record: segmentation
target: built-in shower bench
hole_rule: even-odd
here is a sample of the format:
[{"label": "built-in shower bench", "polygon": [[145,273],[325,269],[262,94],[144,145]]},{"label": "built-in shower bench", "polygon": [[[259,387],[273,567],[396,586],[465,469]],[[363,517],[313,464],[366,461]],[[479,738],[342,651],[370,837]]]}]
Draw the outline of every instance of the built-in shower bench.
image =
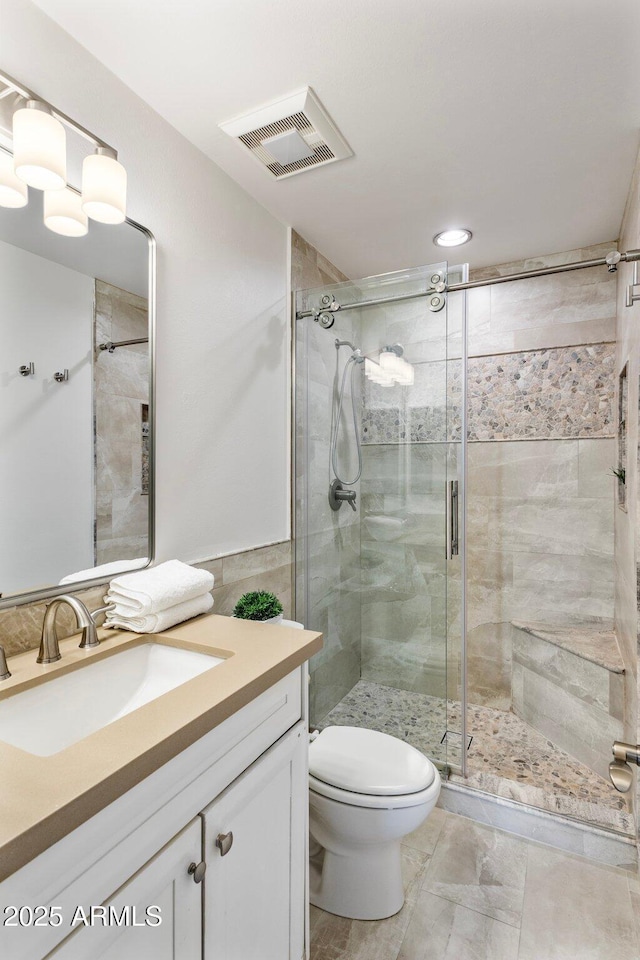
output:
[{"label": "built-in shower bench", "polygon": [[608,620],[595,620],[558,626],[546,623],[513,620],[512,708],[515,713],[559,747],[606,778],[613,740],[623,738],[624,666],[612,622]]}]

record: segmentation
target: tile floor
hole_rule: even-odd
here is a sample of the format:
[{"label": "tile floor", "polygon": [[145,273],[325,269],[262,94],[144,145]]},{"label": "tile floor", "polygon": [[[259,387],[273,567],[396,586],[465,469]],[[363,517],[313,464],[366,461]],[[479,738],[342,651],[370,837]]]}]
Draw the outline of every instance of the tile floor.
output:
[{"label": "tile floor", "polygon": [[514,836],[436,808],[421,828],[405,839],[403,855],[406,900],[403,909],[395,916],[379,922],[352,921],[311,908],[311,960],[637,960],[640,956],[640,880],[636,875]]},{"label": "tile floor", "polygon": [[[628,834],[634,834],[634,824],[624,796],[616,792],[611,783],[563,751],[513,713],[471,704],[468,709],[468,732],[473,738],[468,753],[468,777],[464,780],[453,775],[451,779],[477,789]],[[447,748],[439,742],[446,729],[460,729],[460,703],[361,680],[317,726],[321,728],[330,724],[364,726],[391,734],[409,742],[435,760],[459,764],[460,739],[452,738]]]}]

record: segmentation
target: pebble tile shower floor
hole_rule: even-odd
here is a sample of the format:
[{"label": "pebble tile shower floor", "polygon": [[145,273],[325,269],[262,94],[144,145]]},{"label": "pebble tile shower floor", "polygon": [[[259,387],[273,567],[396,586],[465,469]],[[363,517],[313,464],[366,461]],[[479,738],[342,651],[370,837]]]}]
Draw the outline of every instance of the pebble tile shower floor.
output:
[{"label": "pebble tile shower floor", "polygon": [[[611,784],[559,748],[512,713],[483,706],[468,705],[468,734],[472,739],[467,755],[468,775],[465,780],[453,773],[451,779],[483,791],[632,835],[634,830],[633,819],[623,795],[616,792]],[[460,703],[360,680],[352,689],[318,725],[320,729],[331,724],[360,726],[385,732],[408,742],[436,761],[460,764],[460,736],[448,736],[446,745],[440,742],[446,730],[460,730]]]}]

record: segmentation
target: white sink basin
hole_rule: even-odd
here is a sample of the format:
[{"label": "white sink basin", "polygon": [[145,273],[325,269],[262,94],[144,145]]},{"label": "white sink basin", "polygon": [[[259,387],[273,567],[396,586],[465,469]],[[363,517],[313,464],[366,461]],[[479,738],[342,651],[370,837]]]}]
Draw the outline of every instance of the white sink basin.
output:
[{"label": "white sink basin", "polygon": [[37,756],[51,756],[224,661],[218,657],[150,642],[117,652],[106,658],[66,674],[55,677],[37,686],[0,701],[0,740]]}]

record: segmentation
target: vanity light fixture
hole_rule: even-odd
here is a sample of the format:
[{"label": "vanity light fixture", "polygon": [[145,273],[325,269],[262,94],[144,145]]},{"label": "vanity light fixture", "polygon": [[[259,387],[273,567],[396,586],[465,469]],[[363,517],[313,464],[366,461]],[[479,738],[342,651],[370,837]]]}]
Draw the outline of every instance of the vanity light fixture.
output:
[{"label": "vanity light fixture", "polygon": [[127,176],[125,168],[118,162],[116,151],[111,148],[98,146],[93,154],[86,157],[83,162],[82,179],[82,208],[89,217],[101,223],[115,224],[124,222],[126,215],[126,196]]},{"label": "vanity light fixture", "polygon": [[381,368],[385,374],[393,380],[397,382],[398,375],[401,375],[401,358],[393,351],[389,349],[385,349],[381,352],[379,362]]},{"label": "vanity light fixture", "polygon": [[472,239],[472,232],[465,228],[457,228],[439,232],[433,238],[434,245],[445,247],[454,247],[466,243]]},{"label": "vanity light fixture", "polygon": [[11,154],[0,150],[0,206],[8,208],[18,208],[26,206],[28,202],[28,189],[26,184],[15,175],[13,159]]},{"label": "vanity light fixture", "polygon": [[46,227],[52,231],[66,237],[78,237],[86,235],[88,231],[88,218],[82,207],[81,196],[71,188],[67,187],[62,190],[44,191],[44,222]]},{"label": "vanity light fixture", "polygon": [[390,376],[384,372],[381,366],[368,358],[365,358],[365,376],[373,382],[381,386],[392,386],[394,382]]},{"label": "vanity light fixture", "polygon": [[414,384],[415,375],[414,366],[402,358],[400,358],[401,367],[396,376],[396,381],[401,385],[410,386]]},{"label": "vanity light fixture", "polygon": [[[118,162],[116,150],[89,131],[7,75],[0,73],[0,96],[5,97],[9,90],[20,105],[13,114],[13,157],[0,149],[0,206],[17,207],[26,205],[28,201],[27,185],[44,191],[44,222],[49,229],[64,236],[79,237],[88,232],[88,217],[105,224],[118,224],[125,221],[127,176],[124,167]],[[82,195],[67,185],[66,178],[66,126],[92,145],[93,151],[83,162]]]},{"label": "vanity light fixture", "polygon": [[15,112],[13,116],[13,129],[14,167],[17,177],[29,185],[40,190],[61,190],[66,184],[66,135],[62,123],[53,116],[50,106],[37,99],[27,99],[25,106]]},{"label": "vanity light fixture", "polygon": [[390,347],[384,347],[380,354],[379,364],[365,357],[365,375],[373,382],[383,386],[391,386],[395,384],[409,386],[414,384],[415,374],[413,365],[406,361],[402,356],[403,348],[398,344]]}]

